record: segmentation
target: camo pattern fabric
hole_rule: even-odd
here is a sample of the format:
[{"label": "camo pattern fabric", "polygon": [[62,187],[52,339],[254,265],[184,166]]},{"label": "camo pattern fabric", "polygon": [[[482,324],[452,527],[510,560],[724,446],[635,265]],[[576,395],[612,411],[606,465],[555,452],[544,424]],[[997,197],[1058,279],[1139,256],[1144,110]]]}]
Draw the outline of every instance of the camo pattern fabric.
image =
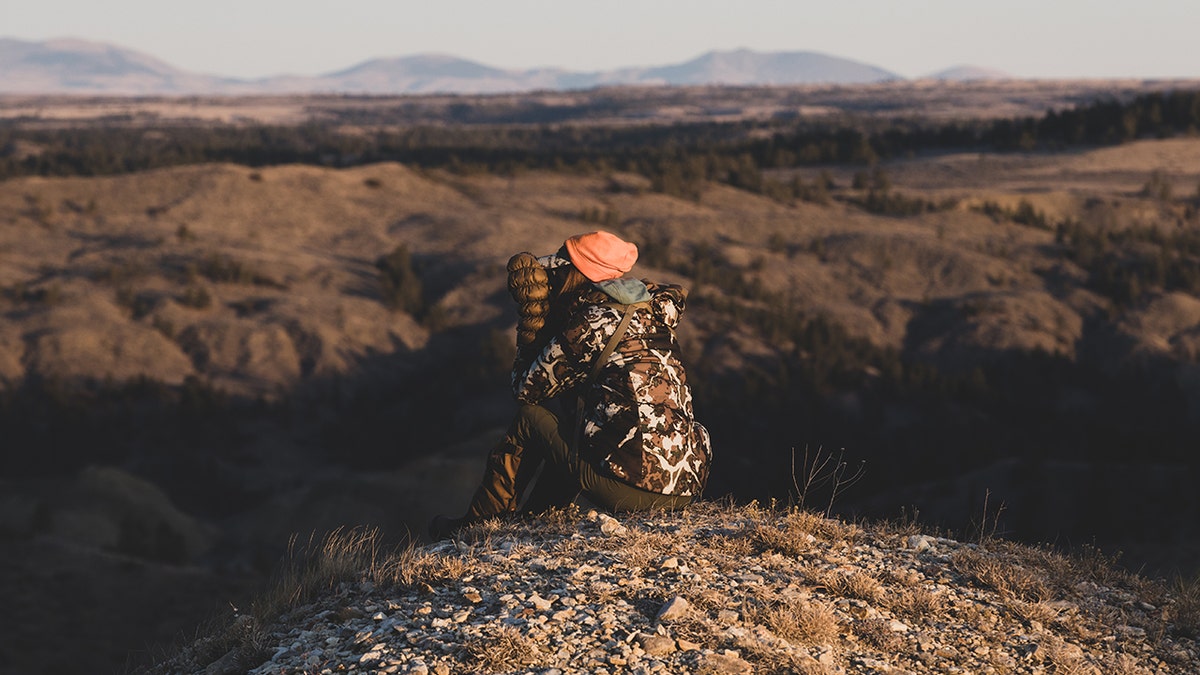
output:
[{"label": "camo pattern fabric", "polygon": [[679,348],[674,331],[685,305],[685,294],[680,286],[647,284],[651,298],[648,304],[636,307],[625,335],[594,381],[583,385],[583,391],[571,391],[586,381],[595,362],[622,320],[622,306],[611,307],[612,299],[598,289],[585,290],[572,305],[566,325],[529,363],[519,357],[513,372],[513,391],[519,401],[536,405],[562,394],[583,395],[583,422],[580,456],[627,484],[654,493],[679,496],[699,496],[707,481],[712,447],[707,430],[693,418],[692,394],[678,356]]}]

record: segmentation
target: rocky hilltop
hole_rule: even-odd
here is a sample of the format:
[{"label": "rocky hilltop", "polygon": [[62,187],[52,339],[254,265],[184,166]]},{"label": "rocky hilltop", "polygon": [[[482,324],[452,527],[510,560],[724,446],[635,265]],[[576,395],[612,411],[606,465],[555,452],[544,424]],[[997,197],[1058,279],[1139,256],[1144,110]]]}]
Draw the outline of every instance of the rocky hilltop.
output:
[{"label": "rocky hilltop", "polygon": [[574,508],[523,521],[481,523],[451,541],[381,555],[371,532],[337,533],[297,563],[256,610],[228,619],[222,629],[148,670],[155,673],[514,673],[1079,673],[1132,674],[1200,673],[1200,595],[1195,587],[1167,586],[1115,570],[1095,555],[1070,557],[996,540],[968,543],[924,534],[914,527],[850,524],[806,511],[701,504],[681,513],[613,516]]}]

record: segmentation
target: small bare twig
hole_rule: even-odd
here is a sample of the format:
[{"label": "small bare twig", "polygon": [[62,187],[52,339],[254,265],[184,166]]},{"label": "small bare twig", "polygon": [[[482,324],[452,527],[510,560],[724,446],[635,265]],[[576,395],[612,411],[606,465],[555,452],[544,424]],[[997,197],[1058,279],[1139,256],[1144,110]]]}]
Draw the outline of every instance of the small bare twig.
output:
[{"label": "small bare twig", "polygon": [[990,499],[990,488],[985,491],[981,520],[974,525],[977,529],[977,540],[980,546],[996,538],[999,527],[999,522],[1002,515],[1006,508],[1006,504],[1002,501],[994,513],[990,513],[989,503]]},{"label": "small bare twig", "polygon": [[840,449],[836,454],[827,452],[820,448],[810,457],[809,451],[806,446],[799,473],[796,464],[796,453],[794,449],[792,455],[792,477],[796,506],[803,507],[812,491],[829,485],[830,495],[823,512],[827,517],[831,514],[836,498],[862,478],[865,472],[865,459],[852,469],[844,457],[845,449]]}]

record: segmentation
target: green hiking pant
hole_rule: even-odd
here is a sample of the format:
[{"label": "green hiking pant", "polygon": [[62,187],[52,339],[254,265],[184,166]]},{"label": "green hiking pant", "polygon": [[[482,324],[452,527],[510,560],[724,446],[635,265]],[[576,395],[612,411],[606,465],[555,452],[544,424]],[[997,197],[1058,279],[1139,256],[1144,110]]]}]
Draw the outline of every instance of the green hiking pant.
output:
[{"label": "green hiking pant", "polygon": [[636,488],[600,472],[571,448],[566,439],[574,437],[573,423],[561,423],[556,415],[544,407],[533,405],[522,405],[501,442],[489,454],[484,476],[467,512],[467,518],[474,519],[516,511],[526,490],[541,465],[543,469],[524,506],[524,510],[536,513],[554,506],[566,506],[581,492],[597,506],[615,512],[682,508],[693,501],[693,497],[658,494]]}]

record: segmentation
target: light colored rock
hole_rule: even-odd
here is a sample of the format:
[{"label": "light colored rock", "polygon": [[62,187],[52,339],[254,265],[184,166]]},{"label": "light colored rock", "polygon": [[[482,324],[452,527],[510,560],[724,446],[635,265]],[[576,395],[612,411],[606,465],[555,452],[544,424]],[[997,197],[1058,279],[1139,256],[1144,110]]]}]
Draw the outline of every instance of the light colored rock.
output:
[{"label": "light colored rock", "polygon": [[685,599],[680,596],[675,596],[666,602],[660,609],[656,617],[658,621],[670,621],[679,619],[688,615],[691,609],[690,603]]},{"label": "light colored rock", "polygon": [[910,535],[907,540],[907,547],[919,553],[922,552],[928,551],[933,548],[933,544],[930,538],[924,535]]},{"label": "light colored rock", "polygon": [[676,651],[676,641],[667,636],[656,634],[640,634],[637,639],[639,644],[647,655],[658,657],[665,656]]},{"label": "light colored rock", "polygon": [[619,536],[627,533],[627,528],[614,518],[605,514],[599,514],[600,529],[603,534],[610,536]]},{"label": "light colored rock", "polygon": [[706,653],[701,655],[700,660],[701,668],[708,672],[725,675],[747,675],[754,672],[753,666],[738,655],[731,652],[723,653]]},{"label": "light colored rock", "polygon": [[553,606],[554,599],[549,599],[543,598],[539,595],[535,594],[530,596],[528,600],[529,604],[539,611],[547,611]]}]

